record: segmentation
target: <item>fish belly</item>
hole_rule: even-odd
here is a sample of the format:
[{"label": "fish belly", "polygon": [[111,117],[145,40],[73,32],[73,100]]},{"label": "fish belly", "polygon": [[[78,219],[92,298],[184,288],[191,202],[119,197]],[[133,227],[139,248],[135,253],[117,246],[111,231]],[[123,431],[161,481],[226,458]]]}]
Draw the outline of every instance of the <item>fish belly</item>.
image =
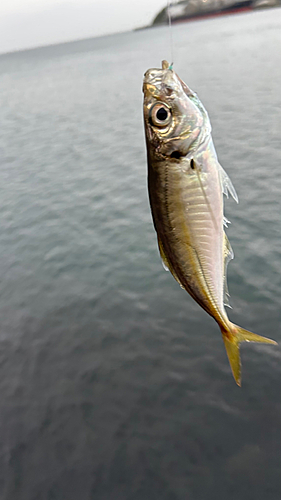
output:
[{"label": "fish belly", "polygon": [[167,163],[157,171],[153,173],[149,188],[153,216],[157,233],[162,244],[165,255],[174,273],[182,285],[207,312],[220,322],[224,322],[225,314],[223,303],[223,203],[221,189],[218,175],[215,169],[203,172],[196,169],[183,169],[176,165],[172,167]]}]

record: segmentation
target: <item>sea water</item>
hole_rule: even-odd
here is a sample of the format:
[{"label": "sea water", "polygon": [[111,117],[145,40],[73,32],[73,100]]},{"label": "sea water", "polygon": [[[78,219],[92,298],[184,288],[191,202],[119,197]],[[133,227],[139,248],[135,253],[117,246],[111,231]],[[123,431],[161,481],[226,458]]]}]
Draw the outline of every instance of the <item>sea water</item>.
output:
[{"label": "sea water", "polygon": [[[233,500],[280,500],[281,483],[281,347],[249,344],[242,347],[243,377],[241,390],[234,383],[218,326],[162,268],[149,208],[146,180],[146,157],[142,117],[142,81],[144,72],[170,56],[168,27],[163,27],[9,54],[0,56],[0,390],[0,497],[4,500]],[[174,69],[199,96],[209,113],[213,127],[213,136],[220,162],[231,178],[241,202],[226,201],[226,215],[232,223],[227,231],[236,259],[229,264],[228,279],[232,308],[228,313],[234,323],[281,342],[281,250],[280,242],[281,156],[280,139],[281,121],[281,9],[269,10],[173,25]]]}]

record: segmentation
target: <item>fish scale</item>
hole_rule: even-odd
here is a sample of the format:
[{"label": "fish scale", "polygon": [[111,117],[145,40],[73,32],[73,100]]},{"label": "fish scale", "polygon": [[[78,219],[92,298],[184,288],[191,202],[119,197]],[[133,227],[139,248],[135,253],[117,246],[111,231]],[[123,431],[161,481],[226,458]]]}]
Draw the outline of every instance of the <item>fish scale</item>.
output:
[{"label": "fish scale", "polygon": [[[204,304],[208,313],[212,315],[221,316],[221,322],[225,321],[225,315],[222,299],[223,280],[221,248],[214,248],[210,249],[209,241],[218,247],[218,240],[210,239],[213,228],[213,222],[207,207],[205,199],[195,177],[188,174],[175,164],[173,168],[168,168],[168,174],[164,167],[158,170],[158,177],[150,180],[155,185],[151,188],[158,195],[153,201],[153,211],[157,220],[157,224],[164,251],[167,255],[171,265],[176,272],[178,279],[185,287],[189,286],[191,278],[194,274],[194,259],[199,259],[201,265],[197,270],[197,278],[196,287],[197,301]],[[197,217],[203,218],[204,226],[202,231],[198,231]],[[193,195],[188,197],[188,205],[184,202],[189,190],[189,185]],[[187,247],[193,255],[196,250],[196,256],[187,258]],[[185,280],[189,276],[189,285]],[[215,279],[214,273],[219,277]]]}]

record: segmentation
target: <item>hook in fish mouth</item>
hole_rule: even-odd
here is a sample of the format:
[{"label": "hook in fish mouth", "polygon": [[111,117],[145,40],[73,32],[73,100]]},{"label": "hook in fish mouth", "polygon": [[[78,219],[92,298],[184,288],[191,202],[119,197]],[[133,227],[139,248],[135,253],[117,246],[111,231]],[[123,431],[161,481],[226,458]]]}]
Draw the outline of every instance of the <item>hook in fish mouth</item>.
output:
[{"label": "hook in fish mouth", "polygon": [[167,97],[176,97],[181,98],[183,91],[182,84],[177,75],[172,68],[172,64],[170,64],[166,61],[162,61],[162,68],[152,68],[145,72],[144,76],[143,85],[143,90],[145,97],[152,97],[158,99],[162,97],[164,99]]},{"label": "hook in fish mouth", "polygon": [[171,63],[167,62],[169,61],[163,60],[162,61],[162,69],[166,69],[173,70],[173,62]]}]

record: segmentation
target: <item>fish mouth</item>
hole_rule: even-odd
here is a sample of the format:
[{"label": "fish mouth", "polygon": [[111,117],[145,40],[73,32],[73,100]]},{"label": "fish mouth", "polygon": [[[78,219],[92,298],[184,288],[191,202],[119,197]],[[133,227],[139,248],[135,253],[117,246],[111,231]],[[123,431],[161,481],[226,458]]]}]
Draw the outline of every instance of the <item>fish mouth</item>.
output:
[{"label": "fish mouth", "polygon": [[152,68],[147,71],[144,76],[143,86],[143,90],[145,98],[167,99],[171,98],[173,99],[180,98],[183,92],[182,84],[177,75],[171,67],[166,61],[163,61],[162,68]]}]

